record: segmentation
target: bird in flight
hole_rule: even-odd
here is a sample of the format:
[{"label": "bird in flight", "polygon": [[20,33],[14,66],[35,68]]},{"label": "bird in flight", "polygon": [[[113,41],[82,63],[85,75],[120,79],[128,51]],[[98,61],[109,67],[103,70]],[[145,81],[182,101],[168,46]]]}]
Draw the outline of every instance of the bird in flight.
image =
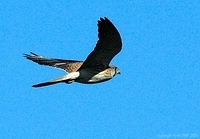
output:
[{"label": "bird in flight", "polygon": [[33,85],[32,87],[41,87],[51,85],[58,83],[65,83],[69,84],[73,82],[88,84],[98,83],[110,80],[111,79],[116,75],[120,73],[119,69],[115,66],[113,66],[109,65],[114,56],[118,54],[121,51],[122,47],[122,41],[119,32],[109,19],[105,17],[106,18],[100,18],[98,21],[98,38],[99,38],[96,45],[94,49],[87,57],[85,61],[71,60],[67,60],[52,58],[47,58],[36,54],[31,52],[30,54],[24,54],[24,57],[28,59],[41,65],[45,65],[54,67],[59,68],[65,70],[68,74],[58,78],[45,82]]}]

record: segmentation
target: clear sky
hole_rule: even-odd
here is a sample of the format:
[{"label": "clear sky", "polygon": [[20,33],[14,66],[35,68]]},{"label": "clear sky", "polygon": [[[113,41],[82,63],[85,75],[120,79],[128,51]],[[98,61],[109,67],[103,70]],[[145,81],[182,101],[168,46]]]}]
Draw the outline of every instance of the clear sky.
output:
[{"label": "clear sky", "polygon": [[[64,0],[58,1],[48,0],[20,0],[10,1],[2,0],[0,4],[0,37],[1,55],[0,60],[1,64],[0,81],[0,139],[79,139],[104,139],[109,138],[124,139],[128,138],[143,139],[170,138],[200,138],[200,2],[197,0],[188,1],[184,0],[143,1],[139,0],[132,1],[119,1],[115,0],[101,1],[70,1]],[[112,21],[119,31],[121,35],[123,43],[123,50],[112,60],[111,64],[118,66],[122,74],[107,82],[93,85],[89,85],[74,83],[69,85],[65,84],[59,84],[37,89],[30,87],[34,84],[42,82],[65,74],[63,71],[49,67],[41,66],[25,59],[22,54],[32,52],[48,57],[79,60],[84,60],[89,53],[93,50],[97,40],[97,20],[101,17],[107,17]]]}]

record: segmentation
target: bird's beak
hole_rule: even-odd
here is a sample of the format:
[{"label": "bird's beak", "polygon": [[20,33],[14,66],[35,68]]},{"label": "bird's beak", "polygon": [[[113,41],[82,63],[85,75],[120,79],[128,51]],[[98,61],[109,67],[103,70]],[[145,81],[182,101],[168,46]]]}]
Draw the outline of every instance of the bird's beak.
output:
[{"label": "bird's beak", "polygon": [[118,70],[117,69],[117,74],[121,74],[122,73]]}]

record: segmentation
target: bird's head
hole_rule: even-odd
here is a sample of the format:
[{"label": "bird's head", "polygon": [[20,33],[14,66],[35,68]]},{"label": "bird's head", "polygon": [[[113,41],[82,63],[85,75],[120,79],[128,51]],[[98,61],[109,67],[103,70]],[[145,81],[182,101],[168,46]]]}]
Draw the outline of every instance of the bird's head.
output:
[{"label": "bird's head", "polygon": [[116,74],[120,74],[120,71],[118,67],[114,66],[110,66],[112,69],[113,76],[118,75]]},{"label": "bird's head", "polygon": [[119,68],[117,67],[115,67],[115,76],[117,74],[121,74]]}]

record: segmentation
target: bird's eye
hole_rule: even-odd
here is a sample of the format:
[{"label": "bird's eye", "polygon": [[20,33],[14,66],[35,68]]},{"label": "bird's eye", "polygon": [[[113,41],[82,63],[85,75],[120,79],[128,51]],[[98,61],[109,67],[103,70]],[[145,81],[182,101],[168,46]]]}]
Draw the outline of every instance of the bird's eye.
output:
[{"label": "bird's eye", "polygon": [[116,72],[117,74],[118,70],[115,66],[115,74]]}]

